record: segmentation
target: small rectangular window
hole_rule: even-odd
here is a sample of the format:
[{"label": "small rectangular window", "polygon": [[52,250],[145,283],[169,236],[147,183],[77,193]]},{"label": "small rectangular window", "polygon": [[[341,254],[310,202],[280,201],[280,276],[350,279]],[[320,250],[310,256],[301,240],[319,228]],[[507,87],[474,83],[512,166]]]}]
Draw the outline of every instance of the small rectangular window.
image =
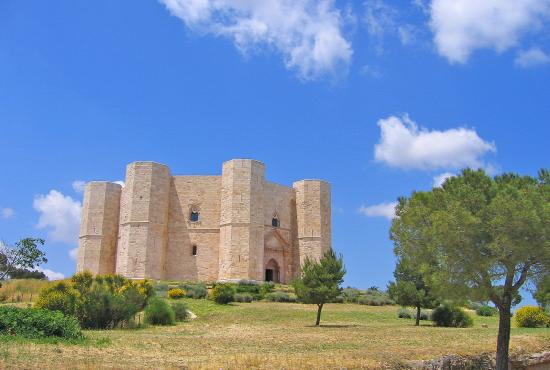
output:
[{"label": "small rectangular window", "polygon": [[195,256],[197,255],[197,247],[198,246],[194,245],[192,247],[192,255]]}]

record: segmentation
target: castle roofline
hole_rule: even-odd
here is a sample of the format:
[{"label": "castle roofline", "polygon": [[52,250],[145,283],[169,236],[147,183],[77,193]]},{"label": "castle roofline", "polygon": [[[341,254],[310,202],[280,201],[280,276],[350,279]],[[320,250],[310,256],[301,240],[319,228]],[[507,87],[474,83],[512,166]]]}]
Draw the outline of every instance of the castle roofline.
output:
[{"label": "castle roofline", "polygon": [[227,160],[223,162],[224,164],[233,161],[249,161],[258,163],[264,166],[265,166],[265,163],[259,160],[254,159],[250,158],[232,158],[234,159]]},{"label": "castle roofline", "polygon": [[295,180],[294,184],[302,182],[320,182],[325,183],[330,185],[330,183],[328,181],[320,179],[304,179],[296,181]]}]

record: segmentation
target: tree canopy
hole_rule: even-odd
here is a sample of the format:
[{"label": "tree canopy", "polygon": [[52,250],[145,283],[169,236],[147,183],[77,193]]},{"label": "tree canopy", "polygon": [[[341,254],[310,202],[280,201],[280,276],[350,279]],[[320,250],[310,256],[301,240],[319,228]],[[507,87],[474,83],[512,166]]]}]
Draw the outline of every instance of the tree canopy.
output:
[{"label": "tree canopy", "polygon": [[8,276],[13,277],[14,273],[17,276],[22,274],[25,275],[25,272],[32,272],[30,271],[41,264],[46,263],[45,253],[40,250],[40,247],[44,245],[44,240],[37,238],[23,238],[13,246],[9,246],[3,243],[0,243],[0,280],[4,280]]},{"label": "tree canopy", "polygon": [[304,303],[315,304],[318,306],[316,325],[317,327],[320,323],[321,312],[324,304],[335,300],[341,292],[341,285],[346,272],[344,266],[343,259],[341,255],[337,257],[334,251],[330,249],[317,261],[313,259],[306,258],[302,267],[300,278],[296,279],[293,283],[298,299]]},{"label": "tree canopy", "polygon": [[476,301],[491,300],[499,310],[500,316],[497,350],[497,368],[503,370],[508,357],[510,326],[510,309],[519,290],[527,281],[536,282],[550,265],[550,173],[546,170],[541,170],[537,178],[512,174],[504,174],[491,178],[482,170],[472,170],[466,169],[458,176],[448,179],[441,187],[425,192],[415,192],[408,198],[401,198],[396,209],[396,217],[393,221],[390,234],[395,246],[396,254],[405,256],[412,261],[428,284],[438,291],[438,295],[461,300],[470,299]]}]

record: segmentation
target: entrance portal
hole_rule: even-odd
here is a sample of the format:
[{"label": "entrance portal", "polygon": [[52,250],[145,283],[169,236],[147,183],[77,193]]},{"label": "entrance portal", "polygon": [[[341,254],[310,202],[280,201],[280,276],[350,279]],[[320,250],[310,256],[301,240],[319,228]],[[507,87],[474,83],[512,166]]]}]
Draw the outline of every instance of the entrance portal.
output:
[{"label": "entrance portal", "polygon": [[277,283],[281,282],[280,281],[280,273],[279,266],[275,260],[271,259],[267,264],[265,270],[265,281],[271,281]]}]

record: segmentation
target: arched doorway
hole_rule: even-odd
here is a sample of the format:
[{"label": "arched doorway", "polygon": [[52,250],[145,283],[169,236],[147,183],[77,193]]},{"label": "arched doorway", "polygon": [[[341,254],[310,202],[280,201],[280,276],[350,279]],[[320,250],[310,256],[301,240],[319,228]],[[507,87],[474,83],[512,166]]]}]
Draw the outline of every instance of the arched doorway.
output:
[{"label": "arched doorway", "polygon": [[270,259],[266,265],[265,270],[265,281],[271,281],[277,283],[281,282],[280,281],[280,269],[278,263],[274,260],[276,259]]}]

